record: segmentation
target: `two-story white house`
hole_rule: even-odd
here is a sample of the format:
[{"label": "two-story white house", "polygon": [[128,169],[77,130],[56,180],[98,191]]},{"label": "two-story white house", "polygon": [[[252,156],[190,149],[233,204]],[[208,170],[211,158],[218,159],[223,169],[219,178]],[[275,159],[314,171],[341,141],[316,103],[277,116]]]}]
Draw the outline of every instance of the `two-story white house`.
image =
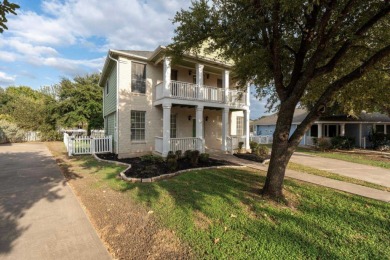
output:
[{"label": "two-story white house", "polygon": [[153,51],[135,51],[109,50],[102,72],[99,84],[104,89],[103,108],[104,124],[106,134],[114,137],[114,151],[121,158],[138,156],[149,153],[156,153],[166,156],[169,151],[184,150],[219,150],[226,151],[237,147],[239,142],[244,142],[244,148],[249,149],[249,100],[248,87],[243,91],[237,90],[236,83],[231,80],[230,73],[233,64],[205,56],[184,55],[180,62],[172,63],[170,58],[165,55],[165,47],[160,46]]}]

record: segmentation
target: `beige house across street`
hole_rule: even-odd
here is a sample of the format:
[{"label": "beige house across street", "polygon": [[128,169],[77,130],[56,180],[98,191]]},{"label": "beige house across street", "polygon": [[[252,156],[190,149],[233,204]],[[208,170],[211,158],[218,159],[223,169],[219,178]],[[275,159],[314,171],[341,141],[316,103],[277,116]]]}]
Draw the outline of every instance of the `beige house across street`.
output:
[{"label": "beige house across street", "polygon": [[239,142],[244,142],[243,147],[249,150],[249,86],[244,90],[238,90],[235,83],[230,79],[230,72],[232,64],[218,60],[209,56],[184,55],[180,62],[172,63],[170,57],[165,55],[166,49],[160,45],[155,51],[135,51],[109,50],[100,79],[99,85],[104,88],[103,111],[105,134],[113,136],[114,152],[121,158],[138,156],[150,153],[155,153],[165,156],[171,151],[182,150],[198,150],[202,152],[206,150],[216,150],[229,151],[238,147]]}]

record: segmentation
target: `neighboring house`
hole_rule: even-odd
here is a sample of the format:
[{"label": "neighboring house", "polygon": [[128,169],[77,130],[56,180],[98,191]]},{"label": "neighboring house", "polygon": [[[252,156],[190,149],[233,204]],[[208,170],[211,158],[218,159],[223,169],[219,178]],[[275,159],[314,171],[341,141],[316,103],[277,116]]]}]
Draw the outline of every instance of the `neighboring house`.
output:
[{"label": "neighboring house", "polygon": [[209,149],[226,150],[230,149],[240,141],[245,142],[244,146],[249,149],[249,96],[246,91],[240,91],[236,89],[236,83],[231,80],[229,72],[233,65],[207,56],[200,56],[184,55],[182,61],[173,64],[170,58],[165,56],[165,47],[159,46],[155,51],[135,51],[109,50],[100,79],[99,85],[104,88],[103,110],[105,133],[114,137],[114,150],[119,158],[132,157],[153,152],[166,156],[169,151],[196,149],[202,151]]},{"label": "neighboring house", "polygon": [[[313,124],[311,128],[307,131],[300,144],[303,145],[313,145],[312,137],[321,137],[330,138],[336,136],[344,136],[353,137],[355,140],[355,145],[358,147],[363,147],[370,146],[371,144],[368,137],[370,133],[375,129],[376,132],[386,133],[390,133],[390,117],[379,113],[370,113],[362,112],[359,117],[355,118],[347,115],[339,115],[322,117]],[[269,116],[266,116],[253,122],[254,131],[256,136],[272,136],[274,132],[277,118],[277,114],[273,114]],[[290,135],[294,132],[298,125],[301,123],[308,113],[306,109],[295,109]]]}]

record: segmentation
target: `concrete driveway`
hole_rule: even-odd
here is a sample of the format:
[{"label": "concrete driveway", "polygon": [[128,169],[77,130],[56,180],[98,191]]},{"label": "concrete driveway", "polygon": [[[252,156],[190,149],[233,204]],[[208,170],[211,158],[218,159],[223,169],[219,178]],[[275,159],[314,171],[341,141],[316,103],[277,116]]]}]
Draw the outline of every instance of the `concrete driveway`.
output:
[{"label": "concrete driveway", "polygon": [[44,144],[34,143],[21,143],[23,144],[0,145],[0,259],[112,259],[93,228],[72,191],[67,185],[55,161]]},{"label": "concrete driveway", "polygon": [[355,163],[348,162],[340,160],[327,158],[301,153],[295,152],[291,158],[292,162],[300,164],[314,168],[331,172],[341,175],[354,178],[388,187],[390,187],[390,170],[382,168],[371,166]]}]

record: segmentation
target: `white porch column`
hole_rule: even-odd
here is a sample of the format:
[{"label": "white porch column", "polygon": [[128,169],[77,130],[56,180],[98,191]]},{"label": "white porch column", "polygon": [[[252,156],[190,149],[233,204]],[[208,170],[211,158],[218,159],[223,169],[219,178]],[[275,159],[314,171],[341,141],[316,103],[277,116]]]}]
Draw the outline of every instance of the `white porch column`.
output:
[{"label": "white porch column", "polygon": [[203,78],[204,72],[203,74],[204,65],[202,64],[198,64],[197,62],[196,67],[196,82],[198,89],[198,99],[204,100],[203,99],[203,93],[204,77]]},{"label": "white porch column", "polygon": [[250,105],[250,83],[247,84],[246,99],[246,104],[248,107],[249,109]]},{"label": "white porch column", "polygon": [[316,124],[318,125],[318,138],[324,137],[323,136],[322,131],[323,125],[320,123]]},{"label": "white porch column", "polygon": [[169,57],[165,57],[163,63],[163,96],[168,97],[166,96],[170,96],[170,90],[171,72],[171,58]]},{"label": "white porch column", "polygon": [[[202,105],[198,105],[196,108],[196,137],[202,139],[203,144],[204,143],[203,134],[203,107]],[[199,146],[198,149],[199,150],[200,150]]]},{"label": "white porch column", "polygon": [[249,141],[250,133],[250,119],[249,121],[250,110],[248,109],[249,110],[244,110],[244,118],[245,134],[245,148],[246,150],[250,149]]},{"label": "white porch column", "polygon": [[162,156],[165,158],[170,150],[170,126],[171,108],[171,104],[163,104],[163,149]]},{"label": "white porch column", "polygon": [[224,108],[222,111],[222,130],[222,142],[221,149],[222,151],[226,151],[227,149],[227,141],[229,121],[229,108]]},{"label": "white porch column", "polygon": [[224,103],[228,103],[229,93],[229,85],[230,85],[229,81],[229,77],[230,71],[225,69],[222,75],[222,87],[224,90]]},{"label": "white porch column", "polygon": [[344,123],[340,125],[340,136],[345,136],[345,124]]},{"label": "white porch column", "polygon": [[362,128],[362,123],[360,123],[359,126],[359,146],[361,149],[362,145],[362,131],[363,133]]}]

